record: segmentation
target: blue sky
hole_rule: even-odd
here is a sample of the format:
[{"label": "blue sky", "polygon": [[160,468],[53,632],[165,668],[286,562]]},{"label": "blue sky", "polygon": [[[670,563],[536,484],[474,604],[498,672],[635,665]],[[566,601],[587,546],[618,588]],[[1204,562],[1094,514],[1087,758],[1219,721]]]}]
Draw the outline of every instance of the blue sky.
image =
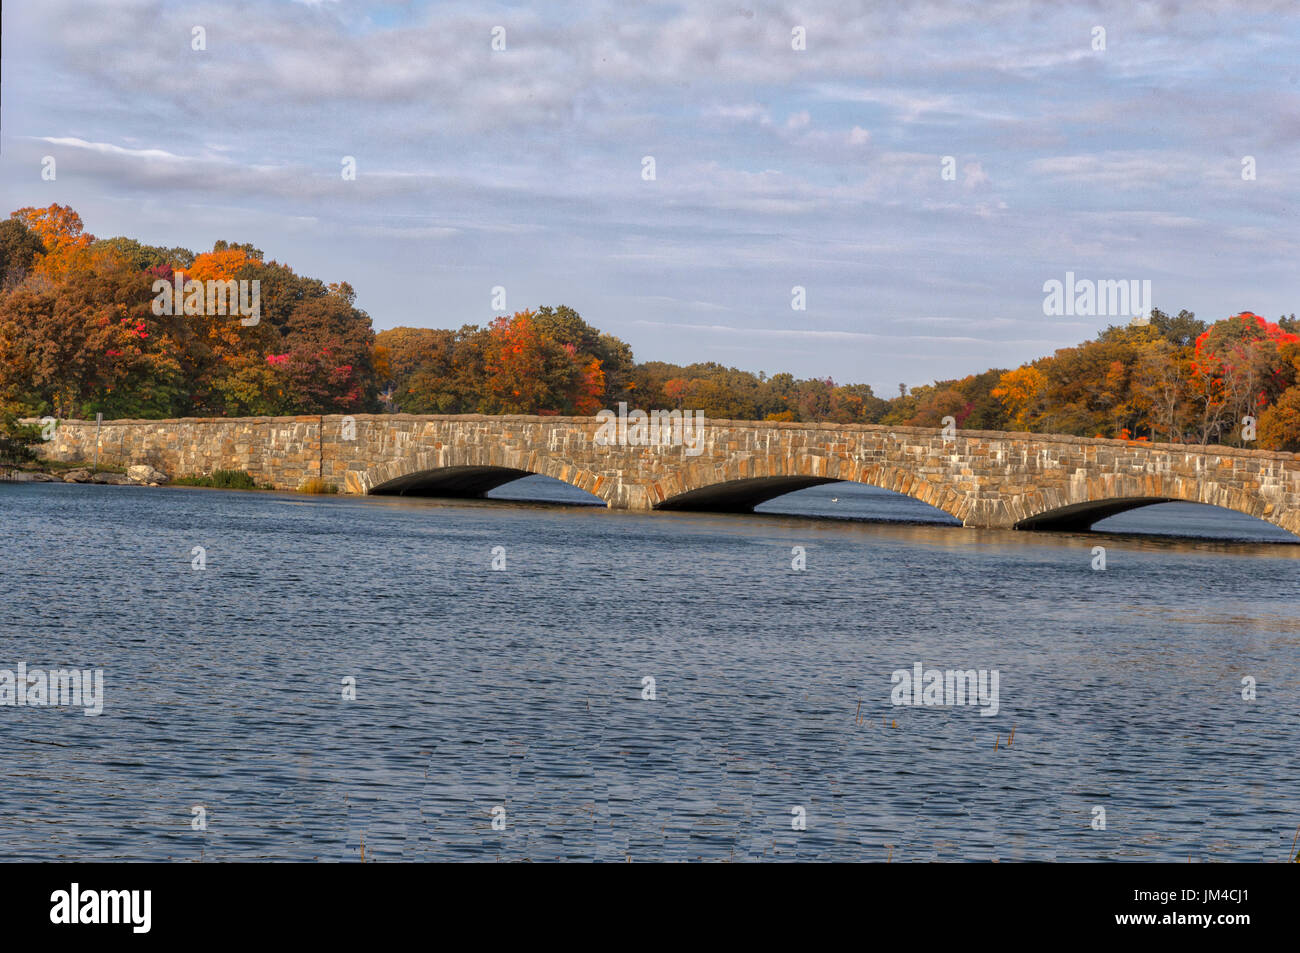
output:
[{"label": "blue sky", "polygon": [[[640,360],[702,361],[873,384],[879,392],[1019,363],[1090,337],[1111,319],[1044,316],[1042,284],[1072,271],[1081,278],[1151,280],[1155,306],[1212,320],[1249,309],[1272,318],[1300,310],[1295,292],[1300,122],[1299,20],[1294,3],[1263,0],[1057,4],[1008,1],[899,3],[623,3],[99,2],[45,1],[4,7],[4,110],[0,194],[7,209],[58,202],[75,206],[93,233],[207,250],[216,239],[252,242],[301,273],[352,284],[377,327],[482,325],[492,318],[492,287],[505,286],[509,310],[562,302],[631,344]],[[807,311],[791,310],[794,285],[806,288]],[[41,160],[54,155],[58,179],[42,181]],[[193,26],[204,26],[207,50],[191,50]],[[492,27],[505,27],[506,51],[492,51]],[[341,178],[342,157],[356,157],[357,179]],[[1254,156],[1257,178],[1242,180],[1242,157]],[[807,49],[791,50],[793,28],[804,27]],[[956,180],[941,177],[943,156],[954,157]],[[641,178],[645,156],[655,157],[655,180]],[[1094,49],[1094,27],[1105,29],[1105,50]]]}]

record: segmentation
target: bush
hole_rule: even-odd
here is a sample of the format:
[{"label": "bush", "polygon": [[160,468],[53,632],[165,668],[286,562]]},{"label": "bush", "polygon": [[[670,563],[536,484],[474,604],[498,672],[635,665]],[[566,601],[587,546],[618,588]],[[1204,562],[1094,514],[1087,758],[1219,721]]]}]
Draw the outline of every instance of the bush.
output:
[{"label": "bush", "polygon": [[300,485],[299,491],[308,494],[335,494],[339,492],[338,487],[319,478],[309,478]]},{"label": "bush", "polygon": [[245,471],[223,470],[217,470],[208,476],[181,476],[172,482],[176,485],[208,487],[226,489],[249,490],[260,489],[253,478]]},{"label": "bush", "polygon": [[40,442],[40,430],[37,426],[19,424],[15,415],[7,414],[0,418],[0,465],[16,465],[35,461],[38,457],[31,445]]}]

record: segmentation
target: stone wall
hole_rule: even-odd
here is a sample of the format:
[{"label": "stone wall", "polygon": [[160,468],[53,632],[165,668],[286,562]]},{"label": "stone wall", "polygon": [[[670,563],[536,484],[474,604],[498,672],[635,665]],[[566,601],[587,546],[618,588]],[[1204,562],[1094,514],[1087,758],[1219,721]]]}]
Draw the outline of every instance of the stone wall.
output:
[{"label": "stone wall", "polygon": [[268,483],[284,489],[295,489],[306,479],[320,475],[320,416],[275,418],[190,418],[178,420],[105,420],[99,429],[94,421],[59,421],[53,440],[41,447],[40,455],[53,460],[90,463],[96,459],[97,436],[99,464],[122,466],[144,463],[163,471],[172,477],[209,474],[218,469],[247,471],[258,483]]},{"label": "stone wall", "polygon": [[[99,433],[100,462],[119,465],[147,463],[174,477],[207,474],[217,469],[245,470],[259,482],[291,490],[317,476],[347,492],[480,492],[522,473],[541,473],[580,487],[617,508],[644,510],[660,507],[742,509],[789,490],[832,480],[855,480],[908,494],[948,512],[969,526],[1084,526],[1114,512],[1166,498],[1209,503],[1252,514],[1300,534],[1300,455],[1217,447],[1206,448],[1059,436],[963,431],[949,437],[934,429],[774,422],[708,421],[699,456],[688,455],[683,447],[598,446],[596,418],[489,416],[415,416],[398,414],[315,417],[105,421]],[[43,455],[65,461],[90,461],[94,458],[95,422],[62,421]]]}]

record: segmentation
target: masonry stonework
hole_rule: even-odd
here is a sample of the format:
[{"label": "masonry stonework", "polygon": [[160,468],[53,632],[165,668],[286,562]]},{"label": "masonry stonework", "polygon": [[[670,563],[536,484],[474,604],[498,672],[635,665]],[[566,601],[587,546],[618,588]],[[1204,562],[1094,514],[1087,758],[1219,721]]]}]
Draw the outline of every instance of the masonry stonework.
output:
[{"label": "masonry stonework", "polygon": [[[742,510],[792,489],[839,480],[857,481],[907,494],[945,511],[968,526],[1084,528],[1107,515],[1165,499],[1201,502],[1245,512],[1300,535],[1300,454],[1015,433],[959,431],[955,436],[927,428],[718,420],[705,423],[701,454],[689,456],[683,447],[604,446],[596,443],[597,418],[509,416],[378,415],[104,421],[98,432],[99,461],[116,465],[148,464],[172,476],[205,475],[217,469],[246,470],[257,482],[291,490],[318,477],[346,492],[476,495],[526,473],[543,474],[577,486],[616,508],[640,510],[663,508]],[[51,459],[82,462],[95,458],[96,422],[62,420],[42,454]]]}]

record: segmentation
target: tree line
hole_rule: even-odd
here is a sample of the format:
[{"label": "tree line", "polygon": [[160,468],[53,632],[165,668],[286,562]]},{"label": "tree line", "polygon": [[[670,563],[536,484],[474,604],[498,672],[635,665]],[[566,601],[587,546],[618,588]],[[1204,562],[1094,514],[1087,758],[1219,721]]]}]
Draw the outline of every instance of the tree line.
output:
[{"label": "tree line", "polygon": [[[941,427],[950,418],[961,429],[1014,430],[1206,445],[1216,443],[1300,452],[1300,328],[1293,315],[1273,322],[1248,311],[1207,324],[1185,310],[1173,315],[1153,310],[1148,324],[1107,327],[1093,339],[1015,368],[995,369],[878,396],[869,385],[746,371],[714,363],[637,362],[628,344],[595,328],[568,306],[543,306],[455,330],[401,327],[375,333],[351,286],[303,276],[248,243],[218,241],[204,253],[90,235],[73,208],[57,205],[19,209],[0,225],[0,418],[11,422],[19,416],[149,418],[381,412],[588,415],[625,401],[631,408],[700,410],[709,418]],[[258,281],[261,319],[251,326],[228,314],[155,312],[156,282],[176,282]]]}]

